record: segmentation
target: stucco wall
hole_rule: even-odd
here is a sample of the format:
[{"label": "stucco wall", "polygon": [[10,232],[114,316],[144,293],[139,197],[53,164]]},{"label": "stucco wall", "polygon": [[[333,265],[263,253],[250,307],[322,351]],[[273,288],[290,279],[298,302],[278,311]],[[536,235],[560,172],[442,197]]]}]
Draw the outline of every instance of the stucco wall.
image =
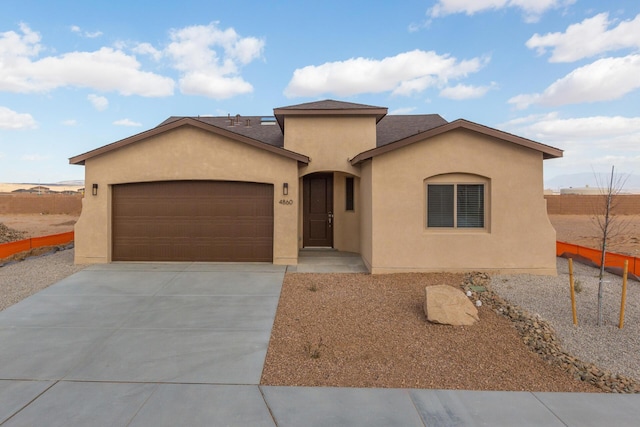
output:
[{"label": "stucco wall", "polygon": [[376,134],[375,117],[285,117],[285,136],[284,147],[289,150],[306,155],[311,159],[310,163],[300,169],[300,177],[314,172],[333,171],[339,171],[359,176],[360,172],[359,167],[355,167],[350,164],[349,160],[364,151],[375,148]]},{"label": "stucco wall", "polygon": [[[98,196],[87,195],[84,200],[82,213],[76,225],[76,263],[103,263],[111,261],[111,185],[125,183],[170,180],[225,180],[269,183],[274,185],[274,264],[296,264],[298,255],[296,242],[298,218],[297,204],[298,184],[298,167],[296,161],[189,126],[185,126],[87,160],[85,167],[85,182],[88,189],[96,182],[99,186]],[[286,181],[289,185],[289,196],[282,196],[282,185]],[[292,204],[279,204],[282,198],[294,199]]]},{"label": "stucco wall", "polygon": [[334,182],[334,200],[333,204],[334,208],[334,248],[341,251],[360,253],[360,216],[361,210],[359,194],[360,178],[354,177],[354,211],[346,211],[346,179],[349,175],[342,173],[335,173],[333,178]]},{"label": "stucco wall", "polygon": [[[496,270],[504,272],[525,272],[541,274],[555,274],[555,231],[548,220],[543,192],[542,167],[542,153],[500,141],[465,130],[455,130],[423,142],[419,142],[372,159],[372,253],[371,258],[373,274],[406,271],[433,271]],[[488,227],[483,230],[459,229],[427,229],[426,224],[426,179],[442,174],[461,173],[486,179],[488,183]]]},{"label": "stucco wall", "polygon": [[373,161],[365,161],[361,166],[361,173],[359,197],[361,207],[360,224],[360,254],[367,268],[371,271],[373,263],[372,241],[373,237],[373,214],[372,210],[373,202],[372,175],[373,169]]}]

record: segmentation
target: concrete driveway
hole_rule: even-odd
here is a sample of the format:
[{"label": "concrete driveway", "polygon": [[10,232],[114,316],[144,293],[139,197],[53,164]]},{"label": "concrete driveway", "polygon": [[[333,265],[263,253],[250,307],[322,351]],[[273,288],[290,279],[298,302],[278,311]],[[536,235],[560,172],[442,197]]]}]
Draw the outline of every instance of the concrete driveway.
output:
[{"label": "concrete driveway", "polygon": [[1,312],[0,313],[0,422],[4,425],[56,426],[97,425],[212,425],[212,419],[221,424],[274,425],[258,386],[286,267],[263,264],[126,264],[94,265]]},{"label": "concrete driveway", "polygon": [[474,426],[607,426],[614,420],[616,426],[636,426],[640,415],[640,395],[508,392],[436,390],[331,388],[258,386],[282,284],[285,268],[266,264],[115,264],[90,267],[1,312],[0,317],[0,424],[4,426],[283,426]]}]

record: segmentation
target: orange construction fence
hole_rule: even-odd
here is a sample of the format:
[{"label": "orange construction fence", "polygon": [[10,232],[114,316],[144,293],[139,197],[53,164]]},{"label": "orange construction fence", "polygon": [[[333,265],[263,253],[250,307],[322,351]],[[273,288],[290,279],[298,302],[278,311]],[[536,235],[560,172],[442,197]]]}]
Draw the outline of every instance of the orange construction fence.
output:
[{"label": "orange construction fence", "polygon": [[[600,265],[601,259],[601,251],[596,249],[589,248],[564,242],[557,241],[556,248],[556,255],[560,256],[564,254],[574,254],[588,259],[597,265]],[[628,272],[640,277],[640,258],[631,256],[607,252],[605,255],[605,267],[609,267],[624,268],[624,260],[628,260]]]},{"label": "orange construction fence", "polygon": [[34,248],[49,246],[54,246],[66,244],[74,241],[74,231],[52,235],[31,238],[2,244],[0,244],[0,259],[6,258],[17,253],[24,252]]}]

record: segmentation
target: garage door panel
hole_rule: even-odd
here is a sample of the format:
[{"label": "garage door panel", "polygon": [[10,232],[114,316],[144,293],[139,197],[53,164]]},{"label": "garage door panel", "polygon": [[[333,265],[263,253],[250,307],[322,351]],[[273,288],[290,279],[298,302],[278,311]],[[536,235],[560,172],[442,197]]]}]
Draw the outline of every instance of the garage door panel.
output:
[{"label": "garage door panel", "polygon": [[252,261],[271,262],[273,258],[273,186],[267,184],[209,181],[178,181],[114,185],[112,206],[113,224],[113,261],[226,261],[247,262]]}]

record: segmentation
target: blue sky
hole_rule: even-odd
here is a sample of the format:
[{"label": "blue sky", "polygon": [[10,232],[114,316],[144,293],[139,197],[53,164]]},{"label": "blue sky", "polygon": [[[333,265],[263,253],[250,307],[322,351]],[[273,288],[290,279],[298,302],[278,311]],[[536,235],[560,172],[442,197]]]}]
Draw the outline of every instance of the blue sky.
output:
[{"label": "blue sky", "polygon": [[640,173],[640,1],[563,0],[418,0],[357,2],[326,0],[319,2],[285,1],[88,1],[0,0],[0,182],[51,182],[84,179],[84,167],[68,165],[68,158],[154,127],[171,115],[271,115],[273,108],[322,99],[333,99],[388,107],[391,114],[439,114],[448,120],[464,118],[566,150],[564,158],[545,162],[545,180],[557,182],[558,176],[608,170],[613,164],[622,173]]}]

